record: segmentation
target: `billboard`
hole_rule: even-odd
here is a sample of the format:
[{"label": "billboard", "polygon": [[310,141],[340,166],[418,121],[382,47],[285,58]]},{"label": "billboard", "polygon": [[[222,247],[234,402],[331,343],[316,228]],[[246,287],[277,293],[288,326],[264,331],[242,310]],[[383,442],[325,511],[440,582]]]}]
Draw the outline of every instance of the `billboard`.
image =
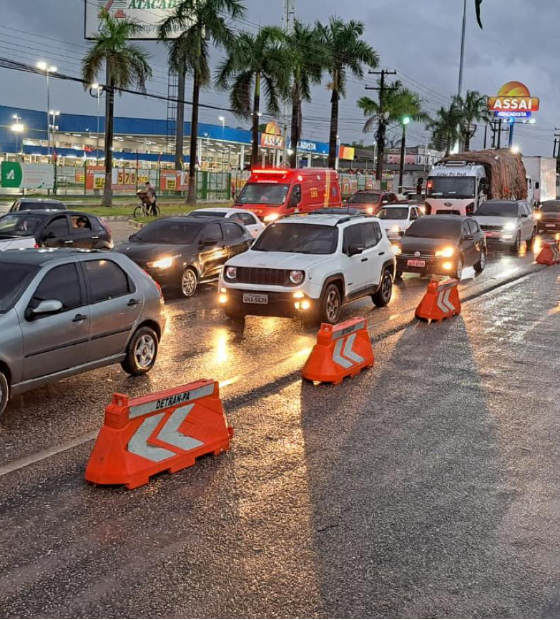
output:
[{"label": "billboard", "polygon": [[539,110],[540,100],[536,97],[532,97],[528,88],[520,82],[516,81],[512,81],[503,85],[500,90],[497,97],[490,97],[488,103],[488,108],[491,112],[498,113],[500,117],[530,117],[530,113],[535,112]]},{"label": "billboard", "polygon": [[[157,39],[157,30],[161,22],[171,14],[180,3],[180,0],[84,0],[85,12],[85,31],[84,35],[86,39],[93,39],[100,29],[100,17],[103,11],[107,11],[116,19],[129,19],[139,24],[142,29],[135,35],[134,39]],[[180,34],[182,30],[178,30],[169,36],[174,39]]]},{"label": "billboard", "polygon": [[54,168],[52,164],[28,164],[24,163],[3,161],[0,167],[0,187],[4,188],[21,189],[52,189],[54,186]]}]

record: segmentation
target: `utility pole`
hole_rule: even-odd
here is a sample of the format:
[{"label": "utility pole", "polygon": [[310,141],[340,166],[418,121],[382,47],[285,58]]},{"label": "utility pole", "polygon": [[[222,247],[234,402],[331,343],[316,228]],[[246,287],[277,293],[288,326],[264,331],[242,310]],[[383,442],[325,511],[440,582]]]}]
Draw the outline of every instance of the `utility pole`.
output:
[{"label": "utility pole", "polygon": [[[290,35],[293,31],[295,16],[295,0],[283,0],[282,26],[284,31]],[[283,144],[283,166],[285,166],[288,160],[288,156],[287,152],[288,148],[287,140],[288,126],[288,120],[289,108],[287,102],[284,101],[282,111],[282,134],[284,139]],[[296,153],[296,163],[297,161],[297,144],[292,144],[292,147]]]},{"label": "utility pole", "polygon": [[556,133],[556,132],[560,132],[560,128],[555,128],[554,140],[553,157],[557,159],[560,157],[560,133]]},{"label": "utility pole", "polygon": [[369,74],[380,75],[380,83],[378,87],[371,87],[365,86],[366,90],[375,90],[379,92],[379,109],[378,130],[376,134],[377,144],[377,154],[376,179],[381,183],[382,177],[384,152],[385,146],[385,140],[387,121],[384,110],[384,101],[386,90],[394,90],[394,87],[386,87],[385,78],[388,75],[396,75],[397,72],[393,70],[383,70],[381,71],[370,71]]}]

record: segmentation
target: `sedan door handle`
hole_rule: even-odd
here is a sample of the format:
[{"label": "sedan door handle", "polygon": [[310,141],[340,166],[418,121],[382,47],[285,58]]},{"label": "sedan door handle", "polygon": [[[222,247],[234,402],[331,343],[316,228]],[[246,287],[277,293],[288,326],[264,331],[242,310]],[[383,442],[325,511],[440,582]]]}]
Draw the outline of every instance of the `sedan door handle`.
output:
[{"label": "sedan door handle", "polygon": [[72,244],[74,243],[73,240],[66,240],[65,239],[64,244]]},{"label": "sedan door handle", "polygon": [[98,235],[97,236],[93,236],[90,238],[96,240],[100,238],[99,237]]},{"label": "sedan door handle", "polygon": [[382,256],[385,254],[384,250],[383,252],[379,252],[379,254],[377,255]]},{"label": "sedan door handle", "polygon": [[134,299],[130,299],[127,304],[128,307],[133,307],[139,304],[138,300]]},{"label": "sedan door handle", "polygon": [[363,258],[362,257],[361,262],[367,262],[368,260],[368,258]]},{"label": "sedan door handle", "polygon": [[72,322],[77,323],[78,323],[82,322],[88,318],[87,315],[77,314],[72,320]]}]

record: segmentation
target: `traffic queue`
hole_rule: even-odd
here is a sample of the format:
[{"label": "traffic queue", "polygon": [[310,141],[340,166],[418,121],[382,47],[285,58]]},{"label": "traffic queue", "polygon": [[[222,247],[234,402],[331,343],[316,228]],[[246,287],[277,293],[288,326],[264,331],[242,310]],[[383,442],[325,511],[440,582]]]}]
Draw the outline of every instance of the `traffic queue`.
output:
[{"label": "traffic queue", "polygon": [[164,296],[168,290],[178,290],[186,299],[195,295],[201,283],[218,282],[218,302],[227,318],[238,321],[249,315],[299,317],[311,325],[339,323],[342,307],[366,296],[379,308],[390,303],[395,281],[405,273],[450,276],[460,281],[465,268],[472,266],[478,274],[486,268],[489,246],[507,246],[512,253],[518,253],[524,243],[532,251],[537,232],[560,229],[560,201],[548,201],[537,211],[525,200],[488,200],[472,215],[425,215],[421,198],[402,201],[392,192],[362,190],[343,204],[335,170],[255,170],[232,207],[200,209],[188,214],[153,220],[115,248],[110,228],[104,220],[90,214],[67,210],[63,203],[46,200],[17,200],[8,214],[0,218],[0,415],[11,396],[95,368],[117,363],[130,375],[141,375],[153,369],[165,325]]}]

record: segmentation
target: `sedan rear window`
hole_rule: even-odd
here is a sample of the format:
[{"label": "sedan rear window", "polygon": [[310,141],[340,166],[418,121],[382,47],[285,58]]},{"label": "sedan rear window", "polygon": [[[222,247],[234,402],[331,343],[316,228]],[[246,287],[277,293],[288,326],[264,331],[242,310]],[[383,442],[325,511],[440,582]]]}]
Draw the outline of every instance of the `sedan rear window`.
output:
[{"label": "sedan rear window", "polygon": [[432,219],[428,216],[415,221],[405,233],[405,237],[416,237],[442,239],[454,239],[461,237],[461,230],[462,220],[455,220],[452,215],[447,219]]},{"label": "sedan rear window", "polygon": [[380,200],[381,194],[379,193],[360,193],[352,195],[348,202],[348,203],[353,204],[364,204],[373,203],[377,204]]},{"label": "sedan rear window", "polygon": [[4,313],[11,308],[20,296],[28,282],[38,269],[35,266],[12,263],[4,263],[0,262],[0,313]]},{"label": "sedan rear window", "polygon": [[163,243],[180,245],[194,242],[203,226],[203,222],[194,220],[177,222],[173,221],[160,220],[150,223],[134,236],[134,240],[150,243]]},{"label": "sedan rear window", "polygon": [[303,224],[288,224],[276,223],[268,226],[252,247],[253,250],[267,252],[278,252],[325,255],[335,253],[338,241],[338,231],[337,227],[319,225]]},{"label": "sedan rear window", "polygon": [[546,201],[548,202],[544,202],[541,208],[542,212],[553,212],[557,213],[560,212],[560,201]]}]

